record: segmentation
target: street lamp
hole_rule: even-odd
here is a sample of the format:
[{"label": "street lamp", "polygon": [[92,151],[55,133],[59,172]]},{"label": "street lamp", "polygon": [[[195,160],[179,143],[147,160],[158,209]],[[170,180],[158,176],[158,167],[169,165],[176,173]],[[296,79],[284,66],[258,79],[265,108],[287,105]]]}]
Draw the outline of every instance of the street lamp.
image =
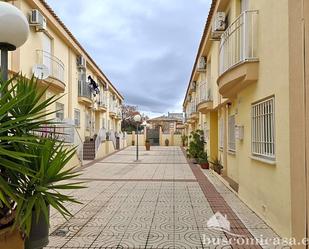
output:
[{"label": "street lamp", "polygon": [[27,40],[29,33],[29,25],[27,20],[24,14],[17,8],[11,4],[0,1],[0,39],[1,61],[1,70],[2,78],[5,82],[8,78],[8,51],[13,51],[24,44]]},{"label": "street lamp", "polygon": [[137,114],[133,117],[135,118],[133,118],[137,125],[136,126],[136,137],[137,141],[136,146],[136,161],[138,161],[138,151],[139,153],[138,148],[138,131],[139,123],[141,122],[141,118],[142,119],[140,114]]}]

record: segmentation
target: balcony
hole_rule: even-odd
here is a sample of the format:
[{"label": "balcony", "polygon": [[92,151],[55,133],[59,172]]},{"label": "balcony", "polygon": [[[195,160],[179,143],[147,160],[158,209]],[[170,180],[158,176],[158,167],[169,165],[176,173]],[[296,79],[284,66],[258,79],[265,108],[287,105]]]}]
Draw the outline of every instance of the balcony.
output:
[{"label": "balcony", "polygon": [[106,112],[107,110],[107,100],[105,96],[101,93],[99,95],[99,99],[97,103],[98,111]]},{"label": "balcony", "polygon": [[91,105],[92,103],[92,97],[91,90],[87,81],[83,80],[79,80],[78,83],[78,101],[87,105]]},{"label": "balcony", "polygon": [[120,107],[118,107],[116,113],[115,119],[120,120],[122,119],[122,113]]},{"label": "balcony", "polygon": [[49,72],[49,77],[43,81],[49,85],[53,88],[62,92],[65,90],[65,81],[64,77],[65,73],[65,67],[63,62],[55,56],[48,52],[41,50],[36,50],[37,64],[39,65],[43,65],[47,67]]},{"label": "balcony", "polygon": [[207,90],[207,86],[206,83],[202,83],[200,86],[199,93],[199,98],[197,107],[197,111],[202,113],[205,114],[213,109],[213,102],[212,97],[211,90],[209,87]]},{"label": "balcony", "polygon": [[217,82],[219,87],[219,91],[222,96],[228,98],[234,97],[237,93],[252,83],[256,82],[258,78],[258,66],[259,62],[258,55],[258,10],[244,11],[227,29],[222,35],[221,39],[219,55],[219,76]]},{"label": "balcony", "polygon": [[115,103],[110,103],[109,108],[109,113],[110,117],[114,117],[113,118],[116,116],[117,112],[116,108]]},{"label": "balcony", "polygon": [[196,105],[195,101],[194,101],[190,103],[189,110],[189,118],[188,122],[191,123],[197,122],[195,121],[198,119],[199,115],[197,111]]}]

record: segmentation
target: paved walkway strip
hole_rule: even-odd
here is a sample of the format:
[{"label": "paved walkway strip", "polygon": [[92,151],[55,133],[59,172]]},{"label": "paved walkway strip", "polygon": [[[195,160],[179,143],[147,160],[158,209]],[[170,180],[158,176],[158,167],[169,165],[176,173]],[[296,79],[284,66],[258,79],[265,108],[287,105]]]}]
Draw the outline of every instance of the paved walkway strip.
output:
[{"label": "paved walkway strip", "polygon": [[[191,163],[188,159],[188,163],[198,182],[214,213],[220,212],[222,215],[226,215],[228,220],[230,223],[230,232],[236,235],[242,236],[244,238],[250,239],[254,239],[254,237],[249,231],[232,209],[226,202],[224,199],[200,169],[199,165]],[[236,237],[226,232],[224,232],[228,239]],[[259,245],[251,245],[250,248],[263,248]],[[243,248],[235,244],[232,245],[233,248]],[[186,154],[183,149],[184,157]]]},{"label": "paved walkway strip", "polygon": [[76,180],[81,181],[114,181],[112,182],[119,181],[123,181],[128,182],[126,181],[141,182],[139,181],[146,182],[197,182],[197,180],[193,179],[134,179],[136,178],[128,179],[117,179],[93,178],[76,178]]},{"label": "paved walkway strip", "polygon": [[203,243],[208,239],[229,239],[230,234],[208,228],[207,223],[217,211],[227,215],[228,219],[231,223],[231,232],[253,238],[262,233],[266,236],[275,236],[271,229],[233,194],[209,171],[201,170],[198,166],[190,164],[179,147],[152,147],[150,151],[146,151],[140,146],[140,161],[135,163],[135,147],[129,147],[104,159],[93,162],[83,169],[78,181],[82,180],[88,188],[66,192],[81,201],[82,205],[66,204],[67,209],[74,215],[66,221],[56,210],[51,209],[50,244],[45,248],[52,249],[60,248],[89,249],[99,248],[110,249],[200,249],[261,248],[257,246],[243,246]]}]

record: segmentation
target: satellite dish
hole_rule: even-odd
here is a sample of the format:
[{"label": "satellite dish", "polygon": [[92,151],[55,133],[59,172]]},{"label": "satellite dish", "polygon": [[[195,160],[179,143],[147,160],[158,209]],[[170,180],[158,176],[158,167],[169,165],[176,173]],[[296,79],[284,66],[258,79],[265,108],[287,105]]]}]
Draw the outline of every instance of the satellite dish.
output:
[{"label": "satellite dish", "polygon": [[37,65],[33,66],[33,70],[32,70],[35,77],[39,79],[43,80],[49,77],[50,75],[49,69],[46,65],[40,64],[42,65]]}]

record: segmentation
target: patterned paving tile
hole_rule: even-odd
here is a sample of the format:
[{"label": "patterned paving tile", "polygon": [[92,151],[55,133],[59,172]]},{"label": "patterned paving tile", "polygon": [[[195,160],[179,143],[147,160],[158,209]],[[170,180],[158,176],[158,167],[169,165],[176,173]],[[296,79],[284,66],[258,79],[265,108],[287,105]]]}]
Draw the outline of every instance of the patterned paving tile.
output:
[{"label": "patterned paving tile", "polygon": [[[208,229],[207,222],[212,216],[215,210],[227,211],[232,226],[238,229],[241,225],[246,226],[253,236],[262,235],[268,237],[277,236],[271,229],[228,189],[207,171],[198,176],[190,167],[180,148],[179,147],[152,147],[152,151],[146,151],[141,147],[140,163],[134,162],[135,149],[130,147],[115,154],[101,161],[97,161],[90,166],[83,168],[81,178],[87,179],[86,184],[89,188],[68,192],[83,201],[82,205],[69,204],[65,206],[72,212],[73,217],[68,220],[63,219],[55,210],[51,209],[51,217],[50,242],[47,248],[80,248],[136,249],[140,248],[163,249],[189,248],[230,249],[229,245],[202,244],[207,239],[219,238],[228,239],[225,233]],[[200,181],[202,176],[209,180],[200,185]]]}]

